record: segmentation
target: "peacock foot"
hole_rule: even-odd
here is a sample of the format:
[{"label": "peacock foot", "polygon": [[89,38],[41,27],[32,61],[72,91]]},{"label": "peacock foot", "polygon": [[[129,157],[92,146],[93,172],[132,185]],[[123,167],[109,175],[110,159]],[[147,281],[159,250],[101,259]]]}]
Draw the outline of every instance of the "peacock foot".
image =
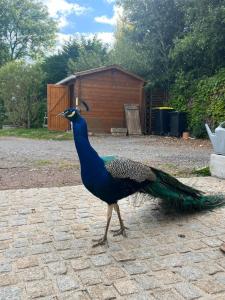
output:
[{"label": "peacock foot", "polygon": [[91,241],[96,242],[98,243],[93,244],[92,247],[93,248],[104,245],[107,245],[108,247],[108,242],[107,237],[104,236],[103,238],[99,239],[94,239]]},{"label": "peacock foot", "polygon": [[127,237],[126,230],[128,230],[128,228],[124,226],[122,227],[118,230],[112,230],[110,231],[114,233],[113,236],[117,236],[122,235],[125,237]]}]

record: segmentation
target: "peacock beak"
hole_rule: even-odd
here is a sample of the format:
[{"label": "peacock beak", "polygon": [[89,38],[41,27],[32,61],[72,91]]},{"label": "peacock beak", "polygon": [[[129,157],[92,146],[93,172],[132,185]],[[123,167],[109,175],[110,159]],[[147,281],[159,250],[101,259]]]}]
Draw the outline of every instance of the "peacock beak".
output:
[{"label": "peacock beak", "polygon": [[65,116],[64,112],[60,112],[62,113],[57,114],[57,116],[61,116],[65,117]]}]

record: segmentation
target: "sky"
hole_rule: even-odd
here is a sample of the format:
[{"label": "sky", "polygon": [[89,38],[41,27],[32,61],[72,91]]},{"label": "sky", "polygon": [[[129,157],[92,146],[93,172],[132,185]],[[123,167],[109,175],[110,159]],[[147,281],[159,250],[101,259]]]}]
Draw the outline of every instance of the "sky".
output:
[{"label": "sky", "polygon": [[119,16],[122,13],[120,8],[115,4],[115,0],[42,0],[44,4],[48,7],[48,9],[50,16],[57,20],[58,26],[59,31],[57,35],[58,39],[58,48],[73,35],[78,33],[83,34],[89,37],[93,37],[96,34],[99,39],[108,44],[112,46],[114,39],[113,33],[115,29],[116,22]]}]

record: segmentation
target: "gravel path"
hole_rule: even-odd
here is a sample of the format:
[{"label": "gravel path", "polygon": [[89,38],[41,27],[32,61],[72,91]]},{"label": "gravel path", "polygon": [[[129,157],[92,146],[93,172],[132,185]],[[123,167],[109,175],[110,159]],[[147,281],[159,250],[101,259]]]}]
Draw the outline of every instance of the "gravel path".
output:
[{"label": "gravel path", "polygon": [[[73,185],[80,182],[79,173],[79,164],[73,141],[68,141],[36,140],[20,138],[5,138],[0,138],[0,189],[27,187]],[[93,146],[100,155],[107,155],[114,154],[151,164],[153,166],[161,168],[167,171],[182,177],[182,173],[187,173],[193,169],[203,167],[208,165],[210,154],[212,150],[209,140],[198,140],[190,139],[186,141],[181,139],[166,137],[151,136],[133,137],[92,136],[90,140]]]}]

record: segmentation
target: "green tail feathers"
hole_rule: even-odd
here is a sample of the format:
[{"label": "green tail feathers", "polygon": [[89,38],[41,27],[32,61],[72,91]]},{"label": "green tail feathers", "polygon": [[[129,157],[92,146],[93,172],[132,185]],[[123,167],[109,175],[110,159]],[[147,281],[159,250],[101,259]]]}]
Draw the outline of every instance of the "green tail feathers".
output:
[{"label": "green tail feathers", "polygon": [[164,172],[156,169],[152,168],[157,177],[156,181],[148,185],[144,190],[144,192],[156,197],[163,199],[169,206],[182,211],[189,211],[213,209],[213,208],[225,205],[225,195],[203,195],[203,192],[183,184],[175,178]]}]

